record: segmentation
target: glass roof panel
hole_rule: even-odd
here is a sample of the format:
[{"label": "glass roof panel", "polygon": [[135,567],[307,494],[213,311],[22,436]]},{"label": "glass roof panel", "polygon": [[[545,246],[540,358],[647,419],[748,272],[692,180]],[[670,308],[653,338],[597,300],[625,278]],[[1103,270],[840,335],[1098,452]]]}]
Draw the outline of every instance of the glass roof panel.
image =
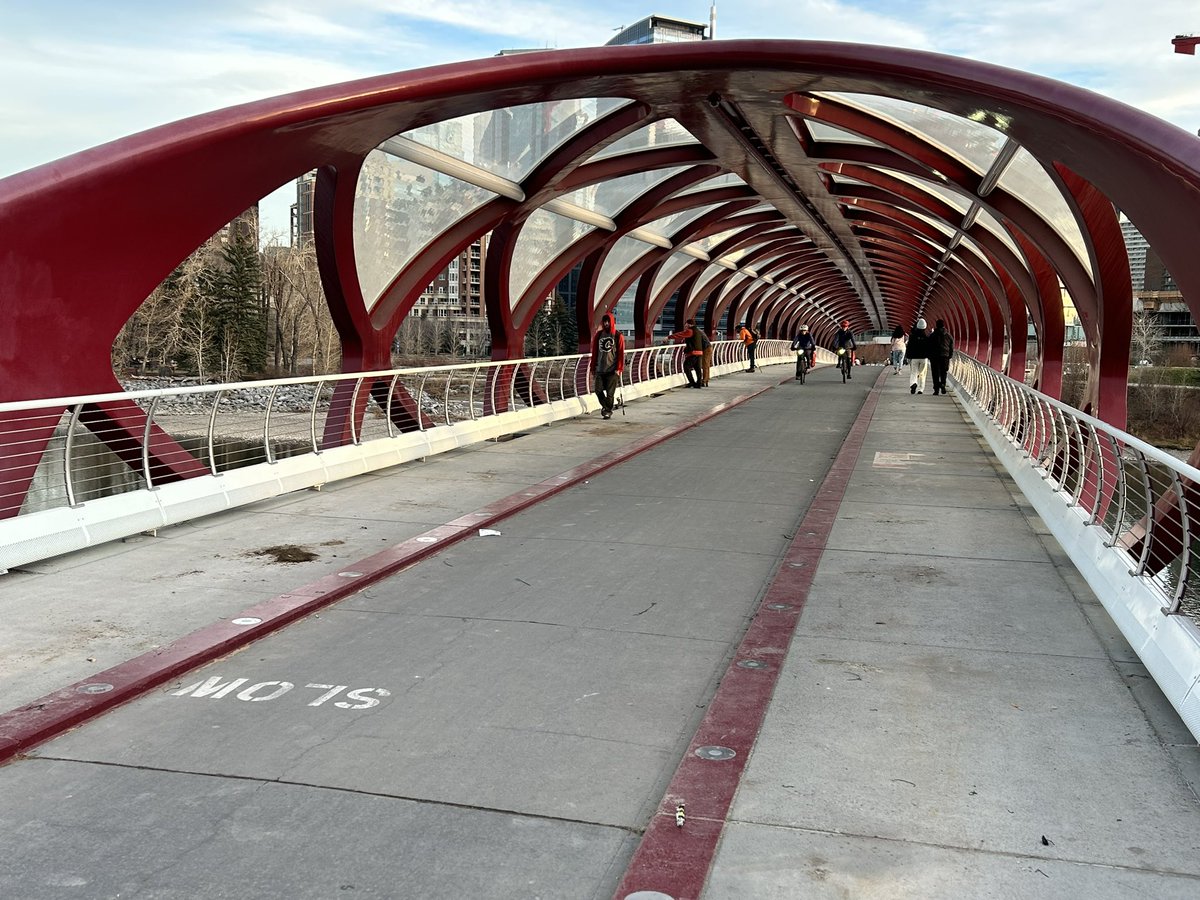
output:
[{"label": "glass roof panel", "polygon": [[702,273],[697,280],[693,294],[694,296],[699,294],[701,290],[711,283],[714,279],[723,274],[728,275],[730,274],[729,270],[719,265],[709,265]]},{"label": "glass roof panel", "polygon": [[512,254],[509,285],[509,307],[513,309],[540,271],[570,245],[593,229],[589,226],[572,219],[542,210],[538,210],[531,214],[522,227]]},{"label": "glass roof panel", "polygon": [[963,235],[960,243],[969,248],[994,274],[995,270],[982,246],[973,239],[966,235]]},{"label": "glass roof panel", "polygon": [[817,141],[854,144],[881,147],[879,143],[868,138],[814,119],[804,119],[804,123],[813,139]]},{"label": "glass roof panel", "polygon": [[685,128],[674,119],[669,118],[654,122],[618,140],[595,154],[592,158],[597,160],[624,153],[662,147],[700,143]]},{"label": "glass roof panel", "polygon": [[367,309],[373,309],[389,283],[433,239],[460,219],[496,196],[490,192],[400,158],[378,151],[372,151],[365,160],[356,185],[353,226],[356,268]]},{"label": "glass roof panel", "polygon": [[596,292],[597,299],[602,298],[611,287],[622,272],[643,255],[657,248],[642,241],[629,237],[621,237],[608,251],[597,275]]},{"label": "glass roof panel", "polygon": [[700,238],[694,241],[687,242],[689,246],[701,249],[706,252],[727,238],[742,231],[746,227],[757,227],[755,226],[745,226],[742,228],[733,228],[725,230],[716,234]]},{"label": "glass roof panel", "polygon": [[711,204],[700,206],[654,220],[642,227],[648,231],[670,240],[676,232],[691,222],[708,212],[716,208],[721,204]]},{"label": "glass roof panel", "polygon": [[745,288],[752,279],[741,271],[733,274],[722,288],[719,295],[723,299],[731,294],[731,293]]},{"label": "glass roof panel", "polygon": [[1000,178],[999,187],[1019,199],[1045,219],[1074,252],[1086,270],[1094,279],[1084,239],[1077,223],[1065,199],[1035,157],[1022,147],[1018,150]]},{"label": "glass roof panel", "polygon": [[672,167],[672,168],[649,170],[610,179],[574,191],[561,196],[564,200],[601,213],[611,218],[616,216],[620,211],[655,185],[685,170],[689,167]]},{"label": "glass roof panel", "polygon": [[963,215],[970,207],[973,201],[961,193],[929,180],[920,178],[901,172],[888,169],[887,173],[896,178],[935,196]]},{"label": "glass roof panel", "polygon": [[666,284],[688,264],[699,262],[695,258],[681,253],[674,253],[661,267],[652,285],[651,296],[657,297]]},{"label": "glass roof panel", "polygon": [[999,220],[985,208],[980,207],[975,220],[990,232],[998,237],[1020,260],[1024,261],[1024,256],[1012,236]]},{"label": "glass roof panel", "polygon": [[732,173],[717,175],[688,187],[673,196],[684,196],[701,191],[733,186],[746,186],[744,180]]},{"label": "glass roof panel", "polygon": [[515,182],[523,180],[537,164],[564,141],[592,122],[629,102],[620,98],[587,98],[544,102],[486,111],[435,123],[404,133],[404,137],[459,159],[484,170]]},{"label": "glass roof panel", "polygon": [[817,96],[827,96],[884,118],[914,133],[963,162],[982,175],[989,169],[1007,138],[1003,133],[980,123],[935,108],[890,97],[867,94],[822,92]]}]

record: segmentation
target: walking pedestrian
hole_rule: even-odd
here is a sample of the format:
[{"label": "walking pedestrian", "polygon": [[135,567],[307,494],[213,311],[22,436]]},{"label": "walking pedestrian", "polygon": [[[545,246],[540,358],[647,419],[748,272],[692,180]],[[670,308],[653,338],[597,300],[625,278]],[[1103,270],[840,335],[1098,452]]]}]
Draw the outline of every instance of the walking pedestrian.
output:
[{"label": "walking pedestrian", "polygon": [[905,357],[906,345],[907,343],[903,329],[898,325],[894,330],[891,337],[890,354],[890,360],[894,369],[894,373],[898,373]]},{"label": "walking pedestrian", "polygon": [[694,319],[688,319],[683,330],[668,335],[670,341],[683,343],[685,348],[685,356],[683,368],[689,387],[699,389],[703,387],[702,362],[705,343],[709,341],[702,329],[697,327]]},{"label": "walking pedestrian", "polygon": [[929,368],[928,351],[928,338],[926,334],[927,324],[925,318],[918,318],[915,323],[909,335],[906,348],[906,356],[910,369],[910,394],[922,394],[925,386]]},{"label": "walking pedestrian", "polygon": [[746,350],[749,363],[748,372],[756,372],[756,355],[755,346],[758,340],[758,334],[754,329],[747,326],[744,321],[739,324],[738,338],[743,342]]},{"label": "walking pedestrian", "polygon": [[601,327],[594,337],[592,344],[592,362],[596,396],[600,404],[602,419],[608,419],[612,417],[616,391],[624,365],[625,349],[624,336],[617,331],[614,317],[609,313],[605,313],[602,318]]},{"label": "walking pedestrian", "polygon": [[946,383],[950,362],[953,357],[953,339],[946,328],[944,320],[936,319],[934,331],[929,337],[928,350],[934,390],[934,394],[946,395]]}]

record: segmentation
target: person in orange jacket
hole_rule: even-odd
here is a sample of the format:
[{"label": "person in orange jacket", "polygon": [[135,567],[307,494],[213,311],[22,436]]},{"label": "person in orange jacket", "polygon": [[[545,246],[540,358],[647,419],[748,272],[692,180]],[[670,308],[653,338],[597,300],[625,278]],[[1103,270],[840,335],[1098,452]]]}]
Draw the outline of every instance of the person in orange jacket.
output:
[{"label": "person in orange jacket", "polygon": [[601,327],[594,337],[592,344],[592,364],[596,395],[601,407],[602,419],[611,418],[615,401],[616,391],[624,365],[625,351],[624,336],[616,330],[614,317],[609,313],[605,313],[602,318]]},{"label": "person in orange jacket", "polygon": [[748,328],[745,322],[741,322],[738,327],[739,329],[737,337],[742,341],[746,349],[749,363],[749,372],[756,372],[755,346],[759,337],[752,329]]},{"label": "person in orange jacket", "polygon": [[683,369],[688,382],[688,387],[699,389],[704,386],[701,368],[705,345],[709,343],[707,336],[696,324],[694,319],[688,319],[683,330],[670,334],[668,339],[674,342],[682,342],[685,346],[685,357]]}]

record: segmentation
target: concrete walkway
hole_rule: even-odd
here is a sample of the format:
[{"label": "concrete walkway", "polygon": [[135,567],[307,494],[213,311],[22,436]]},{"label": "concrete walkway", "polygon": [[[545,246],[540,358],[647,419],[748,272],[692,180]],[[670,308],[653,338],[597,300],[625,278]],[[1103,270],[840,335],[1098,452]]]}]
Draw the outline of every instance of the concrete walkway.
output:
[{"label": "concrete walkway", "polygon": [[[703,897],[1186,897],[1200,891],[1200,764],[1194,744],[1084,586],[979,444],[952,397],[910,396],[899,375],[886,377],[835,505],[820,495],[879,369],[843,385],[829,370],[798,386],[778,367],[638,402],[609,422],[589,417],[119,544],[62,558],[0,579],[0,610],[13,625],[0,640],[2,709],[23,705],[146,651],[149,660],[216,621],[228,628],[249,610],[317,593],[305,585],[349,583],[348,598],[185,675],[0,767],[0,887],[11,897],[607,898],[636,876],[638,897],[673,897],[671,866],[700,869]],[[728,707],[739,659],[789,575],[791,554],[828,505],[828,534],[793,616],[796,633],[767,674],[761,733],[727,785],[723,759],[703,759],[678,836],[713,833],[712,855],[678,860],[638,852],[644,829],[675,812],[677,779],[713,709]],[[705,820],[705,797],[729,789],[728,822]],[[288,565],[260,552],[288,545],[310,550],[312,561]],[[437,549],[454,522],[456,542],[403,563],[423,540]],[[460,524],[486,509],[490,535]]]}]

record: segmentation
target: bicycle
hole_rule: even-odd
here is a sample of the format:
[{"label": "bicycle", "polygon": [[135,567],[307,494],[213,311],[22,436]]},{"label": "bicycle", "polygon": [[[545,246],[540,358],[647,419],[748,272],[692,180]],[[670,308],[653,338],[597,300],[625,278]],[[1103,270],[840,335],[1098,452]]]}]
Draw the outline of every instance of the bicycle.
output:
[{"label": "bicycle", "polygon": [[838,350],[839,357],[838,360],[838,367],[842,377],[843,385],[851,376],[852,354],[844,348]]},{"label": "bicycle", "polygon": [[797,351],[796,380],[805,383],[806,377],[811,365],[808,352],[804,350]]}]

